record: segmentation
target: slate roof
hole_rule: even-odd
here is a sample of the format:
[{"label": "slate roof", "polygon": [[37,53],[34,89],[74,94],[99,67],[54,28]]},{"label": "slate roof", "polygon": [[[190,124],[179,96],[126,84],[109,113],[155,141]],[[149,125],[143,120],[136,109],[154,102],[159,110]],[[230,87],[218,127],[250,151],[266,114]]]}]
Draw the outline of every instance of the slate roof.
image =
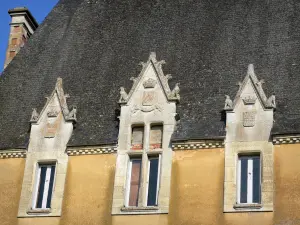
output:
[{"label": "slate roof", "polygon": [[27,146],[32,108],[37,108],[40,112],[46,101],[45,96],[49,96],[53,91],[57,77],[62,77],[65,93],[71,94],[68,100],[69,106],[76,105],[78,110],[77,123],[69,145],[94,145],[117,142],[118,124],[115,114],[118,109],[119,87],[125,85],[127,92],[133,83],[128,78],[138,75],[142,67],[137,64],[141,61],[146,61],[151,51],[156,52],[158,60],[164,59],[167,63],[163,68],[165,74],[172,73],[171,88],[179,81],[181,101],[178,107],[180,120],[172,139],[197,139],[225,136],[225,127],[222,121],[221,111],[224,106],[225,94],[229,94],[233,99],[238,89],[237,82],[243,80],[249,63],[254,63],[257,78],[265,80],[264,89],[268,97],[275,92],[277,103],[273,133],[299,133],[300,128],[300,4],[295,0],[256,1],[224,0],[154,0],[150,1],[136,0],[61,0],[25,46],[10,64],[0,78],[0,149]]}]

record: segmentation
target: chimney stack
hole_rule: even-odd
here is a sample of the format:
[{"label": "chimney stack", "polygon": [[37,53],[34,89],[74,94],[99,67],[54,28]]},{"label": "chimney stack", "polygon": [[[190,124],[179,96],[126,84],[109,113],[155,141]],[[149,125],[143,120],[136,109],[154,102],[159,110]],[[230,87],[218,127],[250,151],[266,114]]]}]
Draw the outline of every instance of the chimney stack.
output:
[{"label": "chimney stack", "polygon": [[37,22],[28,9],[24,7],[20,7],[9,10],[8,12],[11,17],[10,30],[9,40],[8,45],[4,67],[4,70],[7,66],[19,51],[21,47],[23,47],[26,42],[30,36],[34,33],[38,26]]}]

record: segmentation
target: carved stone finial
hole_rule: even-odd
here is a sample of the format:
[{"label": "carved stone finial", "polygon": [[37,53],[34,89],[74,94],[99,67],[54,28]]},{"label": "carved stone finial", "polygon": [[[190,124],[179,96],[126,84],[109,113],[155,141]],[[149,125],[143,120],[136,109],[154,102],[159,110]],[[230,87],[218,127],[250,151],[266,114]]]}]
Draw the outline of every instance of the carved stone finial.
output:
[{"label": "carved stone finial", "polygon": [[157,61],[156,58],[156,53],[155,52],[151,52],[149,56],[149,60],[151,60],[156,62]]},{"label": "carved stone finial", "polygon": [[157,82],[155,82],[157,81],[151,78],[150,78],[145,81],[143,83],[144,88],[154,88]]},{"label": "carved stone finial", "polygon": [[179,91],[180,93],[179,83],[176,83],[174,88],[171,93],[171,98],[173,98],[179,100],[180,100],[180,96]]},{"label": "carved stone finial", "polygon": [[239,81],[236,85],[240,86],[239,87],[238,91],[240,91],[242,87],[242,85],[243,83]]},{"label": "carved stone finial", "polygon": [[142,66],[144,68],[147,64],[141,61],[141,63],[140,61],[138,65]]},{"label": "carved stone finial", "polygon": [[73,106],[72,110],[70,112],[67,117],[68,117],[68,120],[72,120],[76,121],[77,119],[76,115],[77,117],[77,107]]},{"label": "carved stone finial", "polygon": [[36,108],[34,108],[31,116],[30,122],[37,122],[37,121],[39,117],[39,113],[37,112]]},{"label": "carved stone finial", "polygon": [[276,108],[275,95],[274,94],[270,96],[267,101],[267,104],[269,107]]},{"label": "carved stone finial", "polygon": [[230,100],[230,96],[226,95],[225,94],[226,100],[225,98],[225,103],[224,110],[232,110],[233,108],[233,103],[231,99]]},{"label": "carved stone finial", "polygon": [[120,90],[120,96],[119,103],[123,103],[126,102],[128,98],[128,94],[126,92],[124,87],[121,87]]},{"label": "carved stone finial", "polygon": [[129,79],[135,83],[137,80],[137,79],[138,78],[132,77]]},{"label": "carved stone finial", "polygon": [[256,83],[257,86],[262,87],[262,83],[263,84],[266,82],[262,79],[257,82]]},{"label": "carved stone finial", "polygon": [[166,80],[168,80],[172,79],[172,78],[171,74],[166,74],[168,75],[165,75]]},{"label": "carved stone finial", "polygon": [[254,75],[255,74],[254,71],[254,65],[252,64],[250,64],[249,63],[248,68],[247,74],[250,75]]}]

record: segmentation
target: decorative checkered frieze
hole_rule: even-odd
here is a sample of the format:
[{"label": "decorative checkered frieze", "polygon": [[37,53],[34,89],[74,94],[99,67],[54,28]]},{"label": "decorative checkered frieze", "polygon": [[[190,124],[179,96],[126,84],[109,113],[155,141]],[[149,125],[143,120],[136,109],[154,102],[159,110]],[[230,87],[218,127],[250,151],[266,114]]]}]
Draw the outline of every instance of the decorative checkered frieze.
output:
[{"label": "decorative checkered frieze", "polygon": [[184,143],[176,143],[172,144],[172,149],[175,150],[190,150],[201,149],[218,148],[223,148],[224,146],[224,142],[217,141],[215,142],[211,141],[209,142],[202,142]]},{"label": "decorative checkered frieze", "polygon": [[88,155],[105,154],[109,154],[116,153],[117,151],[117,147],[115,146],[112,146],[108,147],[101,147],[89,148],[67,149],[67,151],[66,151],[69,156]]},{"label": "decorative checkered frieze", "polygon": [[277,145],[280,144],[295,144],[300,143],[300,136],[288,136],[284,137],[273,137],[273,144]]},{"label": "decorative checkered frieze", "polygon": [[25,150],[23,151],[0,151],[0,159],[15,158],[26,158],[26,152]]}]

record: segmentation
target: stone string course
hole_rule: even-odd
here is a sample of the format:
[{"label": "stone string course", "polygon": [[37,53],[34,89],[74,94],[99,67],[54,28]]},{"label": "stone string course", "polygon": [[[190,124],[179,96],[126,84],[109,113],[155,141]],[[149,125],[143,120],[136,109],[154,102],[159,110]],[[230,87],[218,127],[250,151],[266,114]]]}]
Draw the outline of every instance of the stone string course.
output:
[{"label": "stone string course", "polygon": [[17,151],[13,150],[14,151],[5,151],[1,152],[0,150],[0,159],[15,158],[26,158],[26,150]]}]

